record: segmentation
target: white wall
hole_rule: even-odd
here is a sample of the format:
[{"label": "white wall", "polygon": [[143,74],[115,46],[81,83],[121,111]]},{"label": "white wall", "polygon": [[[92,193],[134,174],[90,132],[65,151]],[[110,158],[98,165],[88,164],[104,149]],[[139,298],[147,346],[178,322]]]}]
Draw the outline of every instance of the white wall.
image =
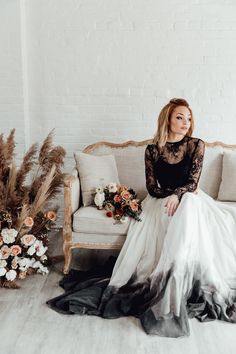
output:
[{"label": "white wall", "polygon": [[131,139],[140,140],[152,137],[156,128],[156,117],[162,107],[171,97],[183,97],[190,101],[197,120],[196,135],[207,141],[219,140],[229,143],[236,143],[235,119],[236,83],[236,2],[232,0],[170,0],[166,2],[159,0],[0,0],[0,107],[1,131],[6,132],[13,126],[17,128],[18,151],[22,152],[30,143],[43,140],[51,128],[56,127],[55,142],[63,145],[67,149],[66,171],[73,165],[72,151],[82,149],[87,145],[100,140],[123,142]]},{"label": "white wall", "polygon": [[13,126],[17,128],[17,139],[20,151],[31,142],[43,139],[52,127],[56,127],[56,142],[62,144],[68,151],[68,169],[72,164],[72,152],[98,140],[124,141],[130,139],[140,140],[151,137],[156,129],[156,117],[162,106],[172,97],[184,97],[190,101],[197,119],[195,135],[209,141],[222,140],[228,143],[236,143],[235,114],[234,103],[236,96],[236,72],[235,68],[236,56],[236,2],[228,0],[170,0],[166,2],[157,0],[0,0],[0,43],[1,47],[0,66],[0,107],[1,131],[7,132]]},{"label": "white wall", "polygon": [[7,0],[0,0],[0,133],[4,133],[5,139],[12,128],[16,128],[16,144],[17,158],[18,162],[25,149],[25,133],[24,110],[23,85],[22,74],[22,62],[20,22],[20,7],[19,1]]}]

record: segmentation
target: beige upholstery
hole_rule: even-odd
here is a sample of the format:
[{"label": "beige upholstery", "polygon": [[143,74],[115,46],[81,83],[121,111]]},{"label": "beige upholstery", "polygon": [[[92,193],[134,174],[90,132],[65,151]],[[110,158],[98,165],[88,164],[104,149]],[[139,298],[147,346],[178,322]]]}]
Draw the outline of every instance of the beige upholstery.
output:
[{"label": "beige upholstery", "polygon": [[224,152],[223,159],[223,163],[222,178],[219,191],[218,198],[219,200],[224,201],[235,201],[236,199],[236,152]]},{"label": "beige upholstery", "polygon": [[118,223],[112,218],[108,218],[105,214],[104,210],[99,210],[93,206],[89,206],[87,207],[81,207],[74,213],[73,218],[73,232],[89,233],[87,234],[92,233],[108,235],[115,234],[126,235],[127,233],[129,222],[122,224]]},{"label": "beige upholstery", "polygon": [[[64,272],[67,273],[70,266],[72,250],[74,248],[109,249],[120,249],[124,243],[130,222],[123,224],[118,224],[111,218],[106,217],[104,210],[97,210],[95,206],[81,206],[80,184],[77,170],[73,170],[73,174],[65,179],[64,196],[65,203],[64,210],[64,223],[63,234],[64,242],[63,246],[65,258]],[[146,146],[152,140],[148,140],[141,142],[130,142],[118,144],[102,142],[88,146],[83,152],[95,155],[114,155],[116,162],[120,183],[133,188],[137,193],[139,198],[143,200],[147,194],[145,178],[145,172],[144,153]],[[200,183],[200,188],[215,199],[217,199],[222,177],[223,153],[226,151],[236,150],[236,145],[228,145],[217,142],[215,143],[206,143],[206,148],[205,155]],[[236,206],[236,200],[228,203]]]}]

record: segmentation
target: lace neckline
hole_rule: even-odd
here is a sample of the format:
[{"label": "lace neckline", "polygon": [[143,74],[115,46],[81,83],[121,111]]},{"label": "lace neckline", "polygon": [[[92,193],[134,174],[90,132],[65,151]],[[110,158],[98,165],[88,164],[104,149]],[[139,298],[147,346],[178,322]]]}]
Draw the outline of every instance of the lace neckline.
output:
[{"label": "lace neckline", "polygon": [[170,142],[166,141],[166,144],[175,145],[182,144],[180,143],[184,142],[184,141],[186,137],[185,135],[180,141],[172,142]]}]

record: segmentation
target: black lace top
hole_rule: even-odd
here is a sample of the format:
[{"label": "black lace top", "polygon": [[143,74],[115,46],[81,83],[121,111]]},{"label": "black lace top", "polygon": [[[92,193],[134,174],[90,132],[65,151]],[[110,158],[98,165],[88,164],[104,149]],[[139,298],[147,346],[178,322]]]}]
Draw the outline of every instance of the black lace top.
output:
[{"label": "black lace top", "polygon": [[147,189],[150,195],[157,198],[163,198],[172,194],[176,194],[179,200],[181,200],[182,195],[187,192],[192,192],[196,190],[201,173],[205,148],[205,143],[200,139],[186,136],[178,142],[167,142],[164,147],[159,148],[157,144],[148,144],[145,151],[145,162],[146,184]]}]

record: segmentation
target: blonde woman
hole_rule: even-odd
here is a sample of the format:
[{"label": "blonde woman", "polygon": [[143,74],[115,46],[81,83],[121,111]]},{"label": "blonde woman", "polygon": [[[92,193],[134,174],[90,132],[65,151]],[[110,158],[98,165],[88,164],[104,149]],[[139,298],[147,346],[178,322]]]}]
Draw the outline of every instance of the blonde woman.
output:
[{"label": "blonde woman", "polygon": [[104,268],[102,274],[98,275],[96,271],[87,273],[78,281],[76,273],[72,273],[64,279],[62,285],[71,291],[47,302],[53,309],[65,313],[91,314],[109,318],[132,315],[140,318],[143,327],[147,333],[173,337],[189,335],[188,317],[195,317],[202,321],[218,319],[236,323],[236,212],[234,208],[225,204],[219,204],[197,187],[201,173],[204,155],[204,143],[201,139],[193,137],[194,121],[193,112],[185,99],[173,99],[161,110],[158,120],[158,127],[152,143],[145,148],[145,159],[146,181],[148,193],[142,204],[143,208],[141,216],[142,222],[131,221],[125,243],[116,261],[110,278],[108,269]]}]

